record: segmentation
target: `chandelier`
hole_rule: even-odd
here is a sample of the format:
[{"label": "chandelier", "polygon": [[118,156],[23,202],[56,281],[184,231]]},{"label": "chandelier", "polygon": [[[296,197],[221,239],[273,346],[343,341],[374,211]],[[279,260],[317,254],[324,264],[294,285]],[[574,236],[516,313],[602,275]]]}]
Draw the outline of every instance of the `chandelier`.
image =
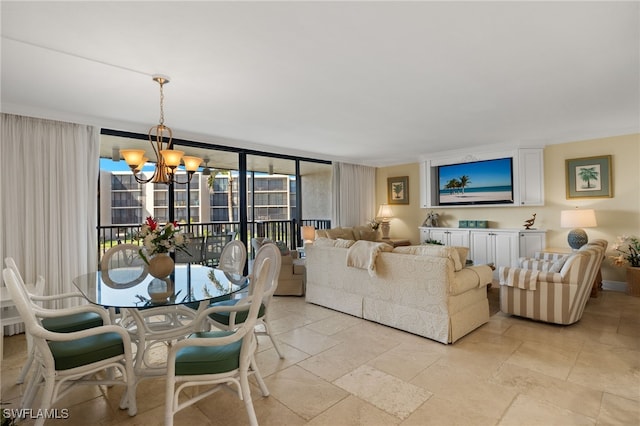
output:
[{"label": "chandelier", "polygon": [[[149,129],[148,136],[149,140],[156,157],[156,167],[151,177],[146,179],[140,173],[144,164],[149,160],[145,155],[145,150],[139,149],[121,149],[120,153],[130,168],[137,182],[145,184],[150,182],[170,184],[175,183],[184,184],[191,180],[194,174],[198,169],[202,161],[200,157],[185,156],[183,151],[173,150],[172,133],[171,129],[164,124],[164,99],[163,86],[170,81],[168,77],[160,75],[155,75],[151,78],[160,85],[160,115],[159,124]],[[181,163],[183,160],[187,175],[187,181],[181,182],[176,179],[176,172]]]}]

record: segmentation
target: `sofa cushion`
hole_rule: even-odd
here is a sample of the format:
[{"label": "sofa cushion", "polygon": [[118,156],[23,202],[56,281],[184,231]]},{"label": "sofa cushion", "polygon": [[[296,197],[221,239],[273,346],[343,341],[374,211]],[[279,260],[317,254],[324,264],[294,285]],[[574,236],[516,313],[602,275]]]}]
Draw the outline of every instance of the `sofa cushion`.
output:
[{"label": "sofa cushion", "polygon": [[340,238],[346,240],[355,240],[356,238],[354,234],[353,228],[349,227],[336,227],[326,231],[327,237],[334,240]]},{"label": "sofa cushion", "polygon": [[373,230],[370,226],[366,225],[361,226],[353,227],[354,236],[356,240],[377,241],[378,237],[378,233],[377,230]]},{"label": "sofa cushion", "polygon": [[464,266],[461,262],[458,252],[455,248],[450,246],[430,245],[421,245],[419,246],[403,246],[394,248],[392,252],[399,253],[432,256],[437,257],[448,258],[452,260],[454,264],[454,271],[460,271]]}]

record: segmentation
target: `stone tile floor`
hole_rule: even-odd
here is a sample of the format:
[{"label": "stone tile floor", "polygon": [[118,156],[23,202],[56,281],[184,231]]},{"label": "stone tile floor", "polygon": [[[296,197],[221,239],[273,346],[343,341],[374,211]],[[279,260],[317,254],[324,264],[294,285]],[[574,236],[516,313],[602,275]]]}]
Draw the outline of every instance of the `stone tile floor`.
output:
[{"label": "stone tile floor", "polygon": [[[598,298],[590,298],[582,321],[570,326],[549,325],[498,313],[486,324],[452,345],[446,345],[306,303],[302,297],[274,297],[273,326],[287,358],[280,360],[268,339],[261,337],[257,361],[272,395],[262,398],[257,386],[253,387],[254,404],[260,425],[616,425],[640,425],[640,298],[613,291],[603,291]],[[163,423],[164,379],[150,379],[142,382],[137,391],[138,413],[134,418],[117,408],[122,388],[79,387],[55,406],[69,409],[69,419],[48,421],[47,424],[82,425],[154,425]],[[243,425],[248,423],[243,403],[230,393],[222,391],[175,415],[175,425]],[[2,365],[2,401],[17,405],[22,388],[14,383],[26,356],[24,334],[4,339],[5,356]],[[32,419],[19,424],[33,424]]]}]

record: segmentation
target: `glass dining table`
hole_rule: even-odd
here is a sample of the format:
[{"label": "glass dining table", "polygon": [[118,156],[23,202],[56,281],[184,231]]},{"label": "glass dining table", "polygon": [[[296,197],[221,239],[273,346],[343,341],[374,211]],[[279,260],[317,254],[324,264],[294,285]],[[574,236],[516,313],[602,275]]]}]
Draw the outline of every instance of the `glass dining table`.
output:
[{"label": "glass dining table", "polygon": [[196,319],[199,312],[207,307],[210,303],[226,299],[248,287],[249,282],[248,277],[197,264],[177,264],[171,274],[163,279],[155,278],[148,273],[145,265],[111,269],[86,274],[76,277],[72,282],[89,302],[109,309],[115,322],[126,328],[137,346],[134,369],[138,378],[151,377],[165,374],[167,366],[157,360],[164,358],[154,349],[158,345],[170,345],[172,341],[184,338],[195,331],[202,329],[206,325]]}]

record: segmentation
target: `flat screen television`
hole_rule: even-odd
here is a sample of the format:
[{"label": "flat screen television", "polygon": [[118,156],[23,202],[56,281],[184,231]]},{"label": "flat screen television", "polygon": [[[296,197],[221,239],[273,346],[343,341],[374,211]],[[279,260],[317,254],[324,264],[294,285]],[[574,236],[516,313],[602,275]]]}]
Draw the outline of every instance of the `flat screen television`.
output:
[{"label": "flat screen television", "polygon": [[438,166],[437,171],[437,196],[438,206],[510,204],[514,204],[513,177],[513,159],[509,157],[496,159]]}]

